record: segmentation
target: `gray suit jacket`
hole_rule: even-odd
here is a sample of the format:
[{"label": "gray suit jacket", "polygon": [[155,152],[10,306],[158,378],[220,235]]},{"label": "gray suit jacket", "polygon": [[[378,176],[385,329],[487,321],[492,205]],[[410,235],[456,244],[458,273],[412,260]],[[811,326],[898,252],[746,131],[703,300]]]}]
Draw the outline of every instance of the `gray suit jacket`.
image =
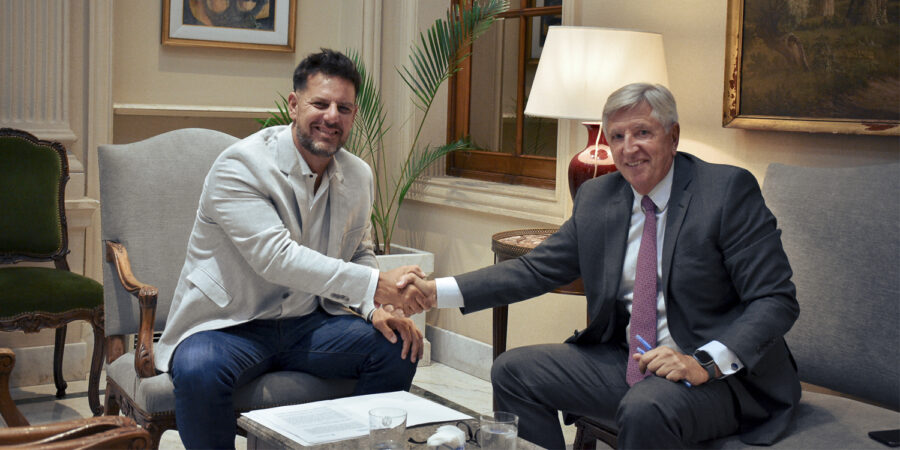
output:
[{"label": "gray suit jacket", "polygon": [[300,155],[292,140],[290,126],[278,126],[262,130],[232,145],[217,158],[205,180],[185,260],[176,289],[165,328],[156,349],[155,360],[157,369],[167,370],[174,348],[185,338],[200,331],[218,329],[250,321],[302,295],[294,296],[294,292],[315,294],[326,311],[335,314],[352,313],[348,306],[365,317],[374,307],[371,301],[361,304],[371,276],[371,269],[377,266],[370,239],[370,218],[374,192],[371,169],[364,161],[342,149],[333,157],[336,173],[329,187],[330,217],[328,248],[325,256],[302,245],[308,191],[300,178]]},{"label": "gray suit jacket", "polygon": [[[665,289],[666,309],[670,331],[678,346],[689,353],[712,340],[718,340],[737,354],[746,368],[726,379],[738,397],[741,413],[741,438],[745,443],[769,444],[785,431],[801,393],[795,364],[783,338],[800,313],[790,270],[774,217],[765,205],[757,181],[748,171],[730,166],[709,164],[691,155],[679,152],[675,159],[675,170],[663,245],[661,289]],[[553,235],[526,256],[456,277],[465,301],[465,313],[531,298],[583,277],[591,323],[566,341],[581,344],[622,342],[628,317],[617,300],[634,192],[619,172],[593,179],[581,186],[576,197],[572,217]]]}]

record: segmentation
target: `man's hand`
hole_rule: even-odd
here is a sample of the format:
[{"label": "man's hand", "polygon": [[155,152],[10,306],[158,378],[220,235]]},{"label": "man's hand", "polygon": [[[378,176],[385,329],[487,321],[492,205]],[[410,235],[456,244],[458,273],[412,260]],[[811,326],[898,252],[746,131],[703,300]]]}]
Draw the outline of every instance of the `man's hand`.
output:
[{"label": "man's hand", "polygon": [[401,354],[401,359],[406,359],[408,354],[410,357],[410,361],[414,363],[423,356],[424,348],[423,335],[421,331],[417,329],[415,325],[411,319],[396,315],[398,310],[387,311],[391,306],[387,306],[382,308],[378,308],[373,312],[372,321],[373,326],[383,334],[386,339],[393,343],[397,343],[397,339],[395,331],[399,333],[403,342]]},{"label": "man's hand", "polygon": [[391,305],[396,308],[401,309],[407,317],[431,308],[421,291],[414,285],[404,289],[399,287],[403,276],[420,279],[426,276],[424,272],[418,266],[412,265],[410,266],[404,266],[385,272],[380,272],[375,294],[373,299],[377,304],[384,305]]},{"label": "man's hand", "polygon": [[413,274],[407,274],[402,276],[400,280],[397,284],[398,289],[411,288],[416,288],[423,296],[427,304],[430,305],[429,309],[435,307],[436,307],[436,282],[433,280],[426,280],[422,278],[414,276]]},{"label": "man's hand", "polygon": [[638,353],[633,354],[632,358],[639,361],[639,370],[643,373],[647,370],[656,375],[674,382],[685,380],[695,386],[709,381],[709,375],[696,359],[689,355],[683,354],[665,346],[658,346],[642,355]]}]

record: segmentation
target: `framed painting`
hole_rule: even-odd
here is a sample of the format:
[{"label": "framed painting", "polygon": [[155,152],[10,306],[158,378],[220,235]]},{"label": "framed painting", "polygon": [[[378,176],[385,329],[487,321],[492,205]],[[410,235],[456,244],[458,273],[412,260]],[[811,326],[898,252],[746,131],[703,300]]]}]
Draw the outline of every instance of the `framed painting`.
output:
[{"label": "framed painting", "polygon": [[[537,64],[550,26],[562,25],[561,15],[537,15],[529,18],[531,23],[527,30],[528,52],[529,63]],[[539,8],[544,7],[561,6],[563,0],[534,0],[534,4],[529,6]]]},{"label": "framed painting", "polygon": [[900,135],[900,48],[897,31],[900,24],[900,0],[728,0],[723,126],[750,129],[882,135]]},{"label": "framed painting", "polygon": [[229,48],[286,52],[295,52],[296,0],[163,0],[162,27],[162,45]]}]

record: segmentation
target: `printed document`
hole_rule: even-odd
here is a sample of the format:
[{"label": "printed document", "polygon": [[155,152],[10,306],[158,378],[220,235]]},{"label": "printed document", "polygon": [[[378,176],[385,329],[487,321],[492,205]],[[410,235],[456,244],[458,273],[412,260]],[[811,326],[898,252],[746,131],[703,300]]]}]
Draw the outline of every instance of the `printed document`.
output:
[{"label": "printed document", "polygon": [[243,414],[249,418],[303,445],[311,445],[356,438],[368,435],[368,411],[377,407],[390,407],[401,408],[407,411],[407,427],[432,423],[472,419],[472,417],[447,407],[404,391],[398,391],[387,393],[366,395],[251,411]]}]

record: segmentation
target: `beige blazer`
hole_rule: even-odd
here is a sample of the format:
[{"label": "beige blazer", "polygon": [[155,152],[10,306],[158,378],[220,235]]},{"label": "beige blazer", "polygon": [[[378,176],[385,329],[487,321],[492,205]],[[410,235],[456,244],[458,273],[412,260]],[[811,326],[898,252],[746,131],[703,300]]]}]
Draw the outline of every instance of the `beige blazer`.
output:
[{"label": "beige blazer", "polygon": [[295,292],[315,294],[324,308],[332,314],[358,313],[366,317],[374,307],[372,301],[362,302],[376,262],[370,238],[370,218],[374,192],[372,171],[364,161],[342,149],[334,156],[335,174],[329,189],[330,217],[328,248],[325,256],[300,244],[306,212],[307,190],[300,178],[300,155],[293,142],[289,125],[262,130],[230,146],[215,161],[205,180],[185,260],[174,295],[166,326],[156,348],[155,360],[157,369],[166,371],[175,348],[183,340],[196,332],[223,328],[253,320],[287,302],[303,297]]}]

